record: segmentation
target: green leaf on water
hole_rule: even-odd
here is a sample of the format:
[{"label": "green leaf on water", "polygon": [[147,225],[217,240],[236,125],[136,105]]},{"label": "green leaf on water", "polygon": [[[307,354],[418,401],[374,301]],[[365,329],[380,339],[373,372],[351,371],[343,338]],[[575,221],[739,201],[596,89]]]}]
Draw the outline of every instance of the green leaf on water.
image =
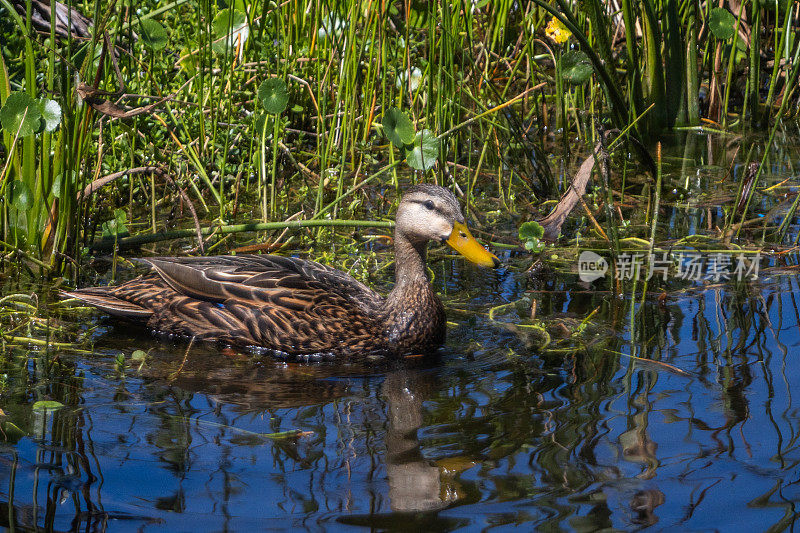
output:
[{"label": "green leaf on water", "polygon": [[526,250],[534,253],[538,253],[544,249],[545,245],[541,240],[544,235],[544,229],[537,221],[530,221],[522,224],[519,229],[519,238],[522,242]]},{"label": "green leaf on water", "polygon": [[212,49],[217,53],[224,54],[228,52],[228,49],[241,50],[249,36],[249,28],[246,15],[240,11],[235,9],[226,8],[219,11],[212,24],[216,38],[212,45]]},{"label": "green leaf on water", "polygon": [[33,411],[44,411],[57,410],[62,408],[65,406],[60,402],[52,400],[42,400],[34,403],[32,407]]},{"label": "green leaf on water", "polygon": [[33,203],[33,195],[28,185],[24,182],[20,180],[13,180],[10,185],[10,193],[11,203],[13,207],[20,211],[26,211],[32,207]]},{"label": "green leaf on water", "polygon": [[44,127],[45,131],[50,132],[54,131],[60,123],[62,116],[62,111],[60,105],[55,100],[47,99],[41,99],[39,100],[41,115],[44,121]]},{"label": "green leaf on water", "polygon": [[25,137],[36,133],[41,130],[42,125],[40,105],[26,93],[22,92],[14,92],[9,95],[0,111],[0,123],[4,129],[13,137],[19,130],[19,137]]},{"label": "green leaf on water", "polygon": [[166,29],[157,21],[150,19],[142,19],[139,24],[140,30],[139,34],[143,44],[148,48],[155,51],[165,48],[168,43],[168,35]]},{"label": "green leaf on water", "polygon": [[384,132],[387,137],[396,147],[401,148],[414,142],[415,134],[414,125],[408,116],[393,106],[383,114],[382,124]]},{"label": "green leaf on water", "polygon": [[439,151],[439,139],[429,130],[425,129],[417,134],[414,140],[413,148],[406,153],[406,162],[413,168],[417,170],[427,170],[433,167],[438,157]]},{"label": "green leaf on water", "polygon": [[299,430],[290,430],[288,431],[279,432],[271,433],[263,433],[259,436],[275,440],[290,439],[308,436],[313,433]]},{"label": "green leaf on water", "polygon": [[522,224],[519,229],[519,239],[523,241],[533,239],[541,239],[544,235],[544,229],[538,222],[534,221],[530,221]]},{"label": "green leaf on water", "polygon": [[583,52],[579,50],[569,50],[562,56],[561,61],[562,77],[568,82],[574,85],[579,85],[588,81],[592,74],[593,70],[591,63],[587,55]]},{"label": "green leaf on water", "polygon": [[287,86],[284,80],[277,78],[268,78],[259,86],[258,93],[258,97],[266,112],[273,114],[281,114],[286,108],[288,103],[289,97]]},{"label": "green leaf on water", "polygon": [[735,32],[736,19],[727,9],[716,7],[711,10],[708,24],[712,33],[717,39],[724,40],[732,38]]},{"label": "green leaf on water", "polygon": [[140,362],[145,360],[147,356],[147,353],[142,350],[135,350],[131,355],[131,360],[134,361]]}]

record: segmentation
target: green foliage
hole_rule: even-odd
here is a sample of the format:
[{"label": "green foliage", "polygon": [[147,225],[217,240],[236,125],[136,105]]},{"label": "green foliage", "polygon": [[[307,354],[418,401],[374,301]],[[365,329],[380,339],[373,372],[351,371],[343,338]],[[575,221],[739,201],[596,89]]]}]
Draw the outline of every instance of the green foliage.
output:
[{"label": "green foliage", "polygon": [[122,209],[114,209],[114,218],[103,223],[101,227],[103,238],[120,238],[130,235],[127,226],[127,213]]},{"label": "green foliage", "polygon": [[711,10],[708,24],[711,31],[717,39],[727,40],[733,37],[735,33],[736,19],[729,11],[723,8],[716,7]]},{"label": "green foliage", "polygon": [[10,185],[10,193],[11,205],[19,211],[28,211],[33,205],[33,201],[32,192],[29,186],[24,182],[20,180],[13,180]]},{"label": "green foliage", "polygon": [[13,444],[17,442],[27,435],[26,433],[13,423],[7,420],[5,421],[0,421],[0,442],[7,442]]},{"label": "green foliage", "polygon": [[580,85],[586,82],[591,78],[593,70],[591,63],[587,55],[582,51],[573,49],[566,52],[561,59],[562,76],[568,82],[574,85]]},{"label": "green foliage", "polygon": [[258,89],[258,98],[266,112],[275,115],[282,113],[287,108],[289,97],[287,85],[282,79],[276,78],[268,78],[262,82]]},{"label": "green foliage", "polygon": [[235,9],[228,8],[219,11],[213,22],[213,26],[214,34],[216,38],[212,45],[213,50],[220,54],[226,54],[229,49],[239,49],[243,48],[249,36],[249,28],[246,15],[240,11]]},{"label": "green foliage", "polygon": [[[618,18],[600,0],[586,0],[579,6],[562,1],[535,0],[517,13],[510,4],[481,1],[466,6],[443,2],[320,2],[304,5],[248,0],[212,4],[187,2],[137,7],[145,18],[89,0],[72,6],[87,16],[95,16],[96,41],[47,42],[28,30],[25,18],[10,12],[0,64],[0,121],[5,151],[0,239],[39,258],[77,257],[86,238],[79,214],[88,204],[90,220],[105,220],[103,234],[116,237],[128,231],[163,233],[166,220],[191,228],[187,199],[200,217],[222,224],[282,220],[300,211],[308,218],[356,216],[366,194],[362,182],[400,187],[409,168],[429,172],[443,155],[456,166],[436,178],[455,181],[471,204],[477,195],[498,202],[490,208],[504,214],[515,212],[522,198],[555,199],[565,191],[550,171],[570,142],[591,144],[593,123],[606,123],[644,140],[666,127],[700,124],[699,87],[707,87],[707,117],[730,129],[726,121],[765,116],[769,120],[797,109],[798,91],[793,91],[800,41],[792,30],[791,2],[744,4],[750,26],[754,10],[765,11],[759,39],[744,44],[734,31],[738,14],[700,4],[622,0]],[[173,183],[144,174],[123,174],[127,168],[161,165]],[[543,155],[542,134],[561,129],[551,159]],[[122,173],[86,199],[80,193],[93,180]],[[627,144],[645,164],[652,161],[649,145]],[[107,116],[112,106],[143,111],[123,119]],[[80,83],[98,91],[84,102],[75,95]],[[106,215],[121,206],[132,221]],[[118,51],[103,50],[106,31]],[[114,98],[113,91],[123,88],[127,94],[150,96]],[[376,150],[386,136],[390,150]],[[12,143],[20,125],[21,140]],[[167,94],[169,99],[146,108]]]},{"label": "green foliage", "polygon": [[416,134],[412,148],[406,152],[406,161],[410,166],[416,170],[428,170],[434,166],[438,157],[439,151],[439,140],[433,133],[428,130],[423,130]]},{"label": "green foliage", "polygon": [[522,242],[525,249],[533,253],[539,253],[545,248],[545,244],[542,240],[544,233],[544,229],[537,221],[528,221],[521,225],[518,232],[519,240]]},{"label": "green foliage", "polygon": [[402,150],[406,161],[412,169],[424,171],[431,169],[435,164],[439,154],[439,138],[427,129],[415,133],[414,125],[408,116],[396,108],[391,108],[383,115],[382,124],[384,133],[394,145]]},{"label": "green foliage", "polygon": [[26,93],[22,92],[13,92],[6,100],[0,112],[0,124],[12,137],[18,133],[19,137],[25,137],[33,135],[42,130],[42,117],[40,105]]},{"label": "green foliage", "polygon": [[154,51],[162,50],[167,46],[169,39],[166,29],[158,22],[152,19],[142,19],[139,24],[140,36],[142,42],[145,46]]},{"label": "green foliage", "polygon": [[45,99],[41,99],[39,103],[42,118],[44,121],[44,131],[48,132],[52,132],[57,128],[61,121],[62,115],[61,107],[55,100]]},{"label": "green foliage", "polygon": [[416,134],[414,126],[409,117],[398,109],[393,107],[388,110],[383,116],[382,123],[384,133],[391,142],[398,148],[403,148],[407,145],[413,144]]}]

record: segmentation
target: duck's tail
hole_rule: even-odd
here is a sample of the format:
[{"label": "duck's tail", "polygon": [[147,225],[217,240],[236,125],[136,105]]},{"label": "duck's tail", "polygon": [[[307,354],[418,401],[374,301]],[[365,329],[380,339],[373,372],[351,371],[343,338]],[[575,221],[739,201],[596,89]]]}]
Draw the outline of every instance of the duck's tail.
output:
[{"label": "duck's tail", "polygon": [[71,291],[61,291],[62,298],[76,298],[86,303],[110,314],[114,316],[140,320],[147,320],[153,313],[153,311],[131,302],[119,298],[111,294],[109,288],[105,287],[90,287],[92,288],[78,289]]}]

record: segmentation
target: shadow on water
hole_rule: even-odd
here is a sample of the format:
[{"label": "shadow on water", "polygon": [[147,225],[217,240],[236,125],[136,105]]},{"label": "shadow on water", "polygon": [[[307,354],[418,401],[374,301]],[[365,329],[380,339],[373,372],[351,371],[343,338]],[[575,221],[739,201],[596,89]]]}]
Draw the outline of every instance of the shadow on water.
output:
[{"label": "shadow on water", "polygon": [[[665,285],[663,299],[652,297],[633,307],[630,296],[615,298],[604,284],[581,285],[574,274],[477,271],[447,259],[433,265],[438,290],[445,295],[451,322],[448,344],[434,360],[378,366],[336,363],[302,364],[255,358],[208,346],[163,342],[121,323],[54,312],[48,325],[92,332],[93,352],[9,350],[0,361],[0,422],[5,440],[0,445],[0,526],[22,530],[256,530],[288,527],[315,530],[353,529],[442,531],[485,528],[568,529],[783,530],[794,526],[800,501],[800,414],[794,400],[800,393],[800,321],[796,254],[772,259],[757,281]],[[667,225],[677,233],[708,226],[716,207],[666,210]],[[708,165],[680,160],[669,179],[711,191]],[[65,406],[51,411],[32,408],[38,400],[56,400]],[[781,181],[791,169],[780,167],[768,179]],[[534,304],[543,322],[537,326],[530,317]]]}]

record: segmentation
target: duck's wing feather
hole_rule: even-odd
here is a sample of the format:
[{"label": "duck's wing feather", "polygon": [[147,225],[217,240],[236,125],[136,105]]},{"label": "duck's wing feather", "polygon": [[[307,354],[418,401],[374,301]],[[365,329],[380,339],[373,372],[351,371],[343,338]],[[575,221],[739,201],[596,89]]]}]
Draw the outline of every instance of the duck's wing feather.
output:
[{"label": "duck's wing feather", "polygon": [[323,304],[327,295],[341,304],[342,300],[364,313],[373,314],[383,301],[382,297],[344,272],[310,261],[297,258],[264,255],[228,256],[187,258],[154,258],[145,260],[175,291],[196,299],[220,303],[232,300],[255,306],[269,305],[286,307],[295,311],[301,311],[314,304]]},{"label": "duck's wing feather", "polygon": [[61,296],[69,298],[76,298],[88,304],[104,311],[112,315],[122,317],[134,319],[148,319],[153,313],[153,311],[136,303],[122,299],[110,294],[108,287],[95,287],[93,288],[78,289],[74,291],[61,291]]},{"label": "duck's wing feather", "polygon": [[237,257],[148,259],[160,281],[177,293],[149,319],[149,324],[156,329],[189,333],[196,336],[220,339],[239,344],[252,344],[290,353],[351,352],[369,349],[382,333],[378,320],[383,298],[345,273],[310,261],[274,256],[235,256]]}]

